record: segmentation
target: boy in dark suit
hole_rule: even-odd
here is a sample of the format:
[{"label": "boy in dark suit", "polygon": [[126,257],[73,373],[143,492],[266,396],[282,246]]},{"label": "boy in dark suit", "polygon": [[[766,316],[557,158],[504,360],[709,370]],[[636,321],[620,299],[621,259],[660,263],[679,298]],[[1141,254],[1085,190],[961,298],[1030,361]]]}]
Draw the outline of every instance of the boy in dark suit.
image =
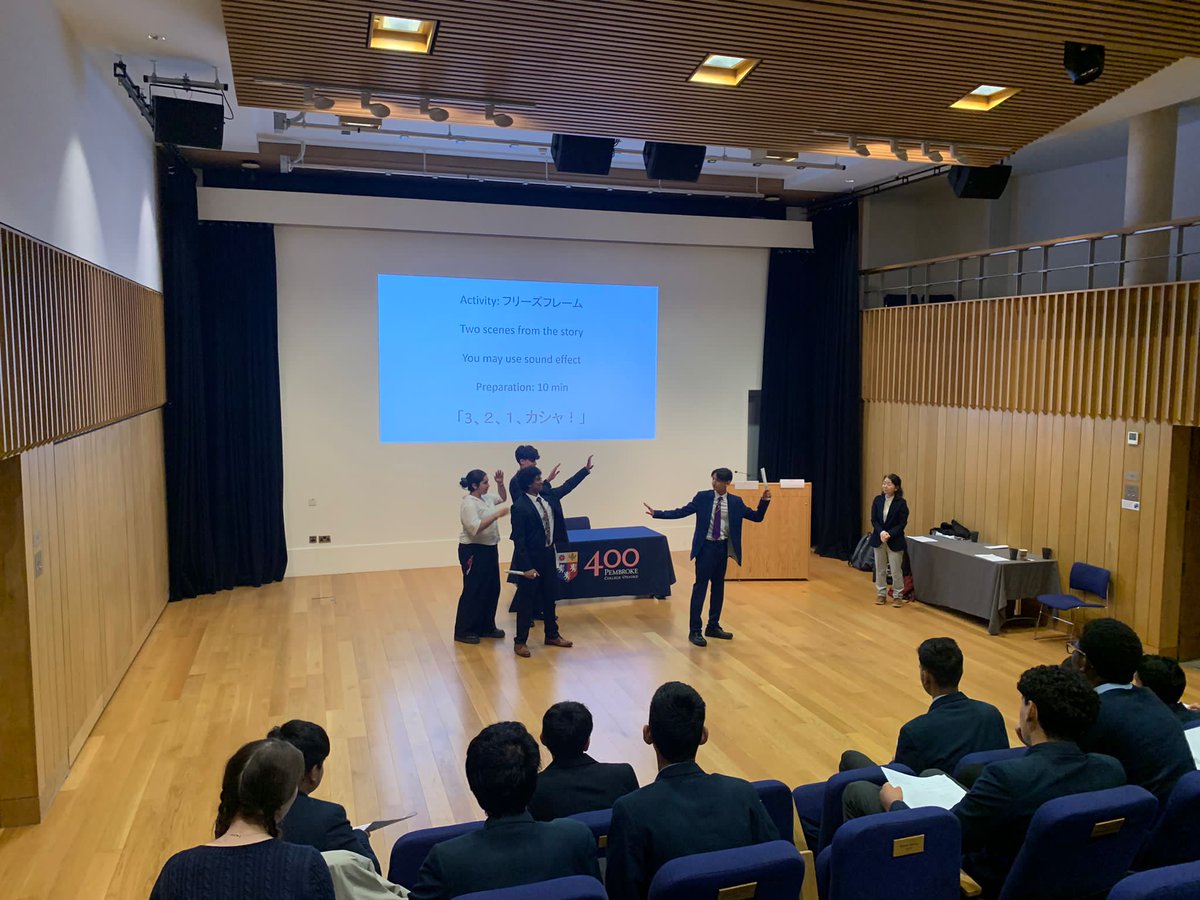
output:
[{"label": "boy in dark suit", "polygon": [[540,756],[536,741],[519,722],[502,722],[484,728],[469,744],[466,757],[466,771],[469,787],[488,817],[483,828],[433,846],[409,895],[410,900],[449,900],[462,894],[526,884],[575,875],[588,875],[600,879],[595,840],[589,827],[573,819],[561,819],[551,822],[535,822],[526,808],[537,784]]},{"label": "boy in dark suit", "polygon": [[561,518],[542,496],[543,484],[540,470],[536,466],[520,469],[515,480],[518,493],[513,495],[511,512],[513,552],[508,578],[518,586],[514,600],[517,616],[514,649],[516,655],[523,658],[532,656],[527,644],[534,611],[541,609],[544,617],[544,643],[548,646],[567,648],[574,646],[572,642],[562,637],[559,631],[555,608],[559,590],[554,534],[562,527]]},{"label": "boy in dark suit", "polygon": [[292,720],[272,729],[266,737],[286,741],[300,750],[304,757],[305,773],[299,785],[295,801],[280,825],[281,835],[286,842],[311,846],[319,851],[348,850],[367,858],[379,873],[381,869],[366,832],[351,828],[344,806],[311,797],[323,779],[324,763],[330,752],[330,741],[324,729],[318,724],[301,720]]},{"label": "boy in dark suit", "polygon": [[1186,675],[1178,662],[1167,657],[1156,655],[1145,655],[1137,668],[1137,679],[1140,684],[1154,693],[1166,705],[1185,728],[1200,720],[1200,710],[1188,706],[1181,702],[1183,693],[1186,688]]},{"label": "boy in dark suit", "polygon": [[[554,514],[555,527],[554,534],[554,545],[563,546],[568,542],[562,503],[562,499],[574,490],[593,470],[593,458],[590,454],[584,466],[560,486],[554,487],[552,483],[558,475],[559,467],[557,463],[544,479],[541,491],[541,495]],[[521,445],[516,448],[515,454],[518,470],[509,481],[509,496],[515,498],[519,489],[517,481],[520,470],[531,467],[536,467],[540,457],[536,448],[530,445]]]},{"label": "boy in dark suit", "polygon": [[[1124,770],[1115,758],[1095,753],[1083,753],[1076,741],[1095,721],[1101,702],[1079,675],[1057,666],[1038,666],[1024,672],[1018,683],[1021,700],[1018,734],[1029,749],[1025,756],[994,762],[985,767],[967,794],[951,810],[962,826],[963,869],[983,887],[985,896],[997,896],[1023,842],[1033,815],[1043,803],[1059,797],[1120,786],[1126,782]],[[877,789],[884,810],[905,809],[902,790],[887,784]]]},{"label": "boy in dark suit", "polygon": [[528,808],[535,820],[545,821],[589,811],[609,809],[618,798],[639,788],[636,775],[629,763],[599,763],[587,755],[593,726],[592,715],[585,705],[571,700],[553,704],[544,714],[540,741],[552,754],[553,760],[539,775],[536,789]]},{"label": "boy in dark suit", "polygon": [[650,703],[649,722],[643,729],[643,740],[654,746],[660,771],[654,783],[624,796],[615,802],[608,840],[606,884],[610,900],[644,900],[656,871],[672,859],[699,853],[747,846],[780,839],[777,830],[753,786],[741,779],[703,772],[694,760],[699,746],[708,740],[704,702],[694,688],[679,682],[668,682],[657,690]]},{"label": "boy in dark suit", "polygon": [[[734,475],[727,467],[712,470],[712,490],[698,492],[686,506],[671,510],[656,510],[644,503],[648,515],[660,519],[677,519],[695,515],[696,521],[690,557],[695,560],[696,576],[691,598],[689,626],[689,641],[702,648],[707,645],[706,637],[729,640],[734,636],[720,626],[720,615],[723,607],[724,581],[729,557],[741,564],[741,532],[743,520],[762,522],[771,498],[770,489],[766,489],[756,509],[750,510],[739,496],[726,493]],[[711,581],[711,599],[707,626],[701,634],[704,597]]]},{"label": "boy in dark suit", "polygon": [[1087,622],[1077,643],[1072,643],[1072,659],[1075,666],[1091,683],[1100,699],[1100,711],[1095,723],[1080,739],[1080,746],[1089,751],[1111,755],[1121,761],[1129,781],[1151,791],[1163,805],[1179,778],[1197,767],[1179,721],[1148,688],[1133,686],[1132,681],[1143,656],[1142,642],[1132,628],[1119,620],[1104,618]]}]

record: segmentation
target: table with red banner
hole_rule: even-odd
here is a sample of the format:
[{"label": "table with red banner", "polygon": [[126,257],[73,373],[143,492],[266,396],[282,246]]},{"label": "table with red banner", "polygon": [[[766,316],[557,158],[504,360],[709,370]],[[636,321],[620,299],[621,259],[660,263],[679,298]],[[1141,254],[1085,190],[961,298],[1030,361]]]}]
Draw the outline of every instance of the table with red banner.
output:
[{"label": "table with red banner", "polygon": [[563,580],[561,598],[565,600],[623,596],[644,596],[665,597],[670,595],[670,587],[676,580],[669,546],[666,536],[647,527],[629,527],[576,530],[568,531],[568,545],[557,552],[559,576]]}]

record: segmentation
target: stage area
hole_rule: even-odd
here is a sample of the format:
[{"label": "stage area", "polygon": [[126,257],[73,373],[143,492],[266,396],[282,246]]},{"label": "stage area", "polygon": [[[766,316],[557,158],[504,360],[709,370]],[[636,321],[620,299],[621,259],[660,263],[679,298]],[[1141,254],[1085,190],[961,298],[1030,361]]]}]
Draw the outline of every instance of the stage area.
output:
[{"label": "stage area", "polygon": [[[43,825],[0,832],[0,893],[7,898],[145,897],[167,856],[210,837],[222,765],[236,747],[291,717],[324,723],[334,743],[319,796],[345,804],[353,823],[417,812],[416,817],[372,836],[381,859],[403,830],[479,818],[462,770],[466,744],[485,723],[521,719],[536,736],[543,710],[558,699],[580,699],[592,709],[596,725],[591,752],[599,760],[632,762],[643,784],[654,777],[654,754],[640,739],[649,699],[658,684],[674,678],[692,683],[706,699],[711,740],[698,757],[703,768],[753,779],[778,778],[791,786],[829,776],[847,746],[889,759],[899,725],[929,705],[918,684],[915,646],[928,636],[954,636],[966,653],[965,691],[999,706],[1012,727],[1017,713],[1016,678],[1029,665],[1059,662],[1065,654],[1061,641],[1034,641],[1028,630],[989,637],[982,622],[914,604],[902,609],[876,606],[869,574],[814,556],[810,582],[729,582],[723,623],[737,638],[698,649],[687,643],[687,611],[692,569],[684,553],[674,555],[679,580],[671,600],[612,600],[563,604],[559,622],[574,649],[545,648],[535,631],[529,660],[517,659],[511,651],[512,615],[498,618],[511,638],[470,646],[453,643],[450,632],[461,578],[454,567],[294,579],[258,589],[246,588],[169,605],[95,728]],[[1188,701],[1200,699],[1194,674]],[[500,609],[506,609],[512,588],[506,586]]]}]

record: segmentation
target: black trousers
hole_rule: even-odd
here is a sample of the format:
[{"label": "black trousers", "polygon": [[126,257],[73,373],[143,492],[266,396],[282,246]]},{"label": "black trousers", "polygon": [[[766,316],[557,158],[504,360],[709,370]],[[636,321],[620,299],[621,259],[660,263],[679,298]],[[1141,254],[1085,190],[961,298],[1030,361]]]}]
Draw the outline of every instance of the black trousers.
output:
[{"label": "black trousers", "polygon": [[489,634],[496,630],[495,618],[500,591],[500,575],[497,545],[460,543],[458,547],[458,556],[463,575],[463,588],[458,601],[454,632],[455,637]]},{"label": "black trousers", "polygon": [[711,583],[711,596],[708,620],[708,625],[718,625],[723,606],[724,582],[728,560],[728,544],[726,540],[717,541],[705,540],[701,550],[695,561],[696,577],[691,596],[689,628],[691,633],[702,630],[702,617],[705,595]]},{"label": "black trousers", "polygon": [[527,644],[534,611],[540,608],[542,612],[545,637],[550,639],[559,637],[555,605],[559,595],[560,585],[557,570],[556,549],[552,546],[534,550],[530,552],[532,566],[538,573],[538,577],[530,579],[522,577],[517,579],[517,588],[514,600],[517,617],[514,644]]}]

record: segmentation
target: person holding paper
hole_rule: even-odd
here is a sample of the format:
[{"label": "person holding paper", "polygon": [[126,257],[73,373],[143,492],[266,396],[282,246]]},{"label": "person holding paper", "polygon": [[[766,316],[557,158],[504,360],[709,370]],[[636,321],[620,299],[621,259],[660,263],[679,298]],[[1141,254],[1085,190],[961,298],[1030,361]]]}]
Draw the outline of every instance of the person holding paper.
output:
[{"label": "person holding paper", "polygon": [[875,567],[876,603],[880,606],[886,604],[887,584],[887,574],[890,567],[893,581],[893,606],[902,607],[901,589],[903,561],[906,548],[904,532],[909,516],[908,506],[903,496],[902,479],[892,472],[882,479],[881,494],[876,496],[872,503],[870,515],[871,527],[870,545],[874,550]]},{"label": "person holding paper", "polygon": [[463,576],[463,588],[459,598],[453,636],[455,641],[477,645],[481,638],[502,639],[506,633],[496,626],[495,618],[500,592],[500,575],[498,553],[500,538],[499,520],[509,514],[510,508],[501,469],[494,472],[500,502],[488,493],[490,482],[484,470],[472,469],[460,481],[460,486],[467,491],[460,504],[460,518],[462,529],[459,538],[458,557]]},{"label": "person holding paper", "polygon": [[518,585],[514,601],[517,617],[514,651],[517,656],[527,658],[532,656],[527,644],[534,611],[541,608],[544,618],[544,645],[565,648],[573,647],[573,643],[560,635],[555,608],[559,590],[554,535],[562,527],[561,517],[542,495],[543,483],[540,471],[535,465],[519,470],[516,479],[518,493],[513,497],[512,526],[513,555],[508,578]]},{"label": "person holding paper", "polygon": [[[962,831],[963,869],[983,887],[985,896],[997,896],[1022,845],[1032,816],[1043,803],[1059,797],[1125,785],[1125,771],[1114,757],[1081,751],[1077,741],[1096,721],[1101,702],[1083,678],[1058,666],[1037,666],[1023,673],[1017,684],[1021,699],[1017,734],[1029,749],[1024,756],[987,765],[969,791],[950,810],[959,820]],[[885,811],[909,808],[902,789],[886,783],[881,789],[873,786]]]},{"label": "person holding paper", "polygon": [[[740,497],[727,493],[734,474],[727,468],[716,468],[711,473],[712,490],[698,492],[688,504],[678,509],[656,510],[643,502],[647,514],[657,519],[677,519],[695,515],[696,520],[690,556],[695,562],[696,576],[691,597],[689,625],[689,640],[694,646],[703,647],[707,645],[706,636],[730,641],[734,635],[720,626],[720,617],[723,606],[724,582],[729,557],[741,565],[741,532],[743,520],[762,522],[771,499],[771,490],[765,490],[756,509],[750,509]],[[704,598],[711,582],[711,598],[707,627],[701,632]]]}]

